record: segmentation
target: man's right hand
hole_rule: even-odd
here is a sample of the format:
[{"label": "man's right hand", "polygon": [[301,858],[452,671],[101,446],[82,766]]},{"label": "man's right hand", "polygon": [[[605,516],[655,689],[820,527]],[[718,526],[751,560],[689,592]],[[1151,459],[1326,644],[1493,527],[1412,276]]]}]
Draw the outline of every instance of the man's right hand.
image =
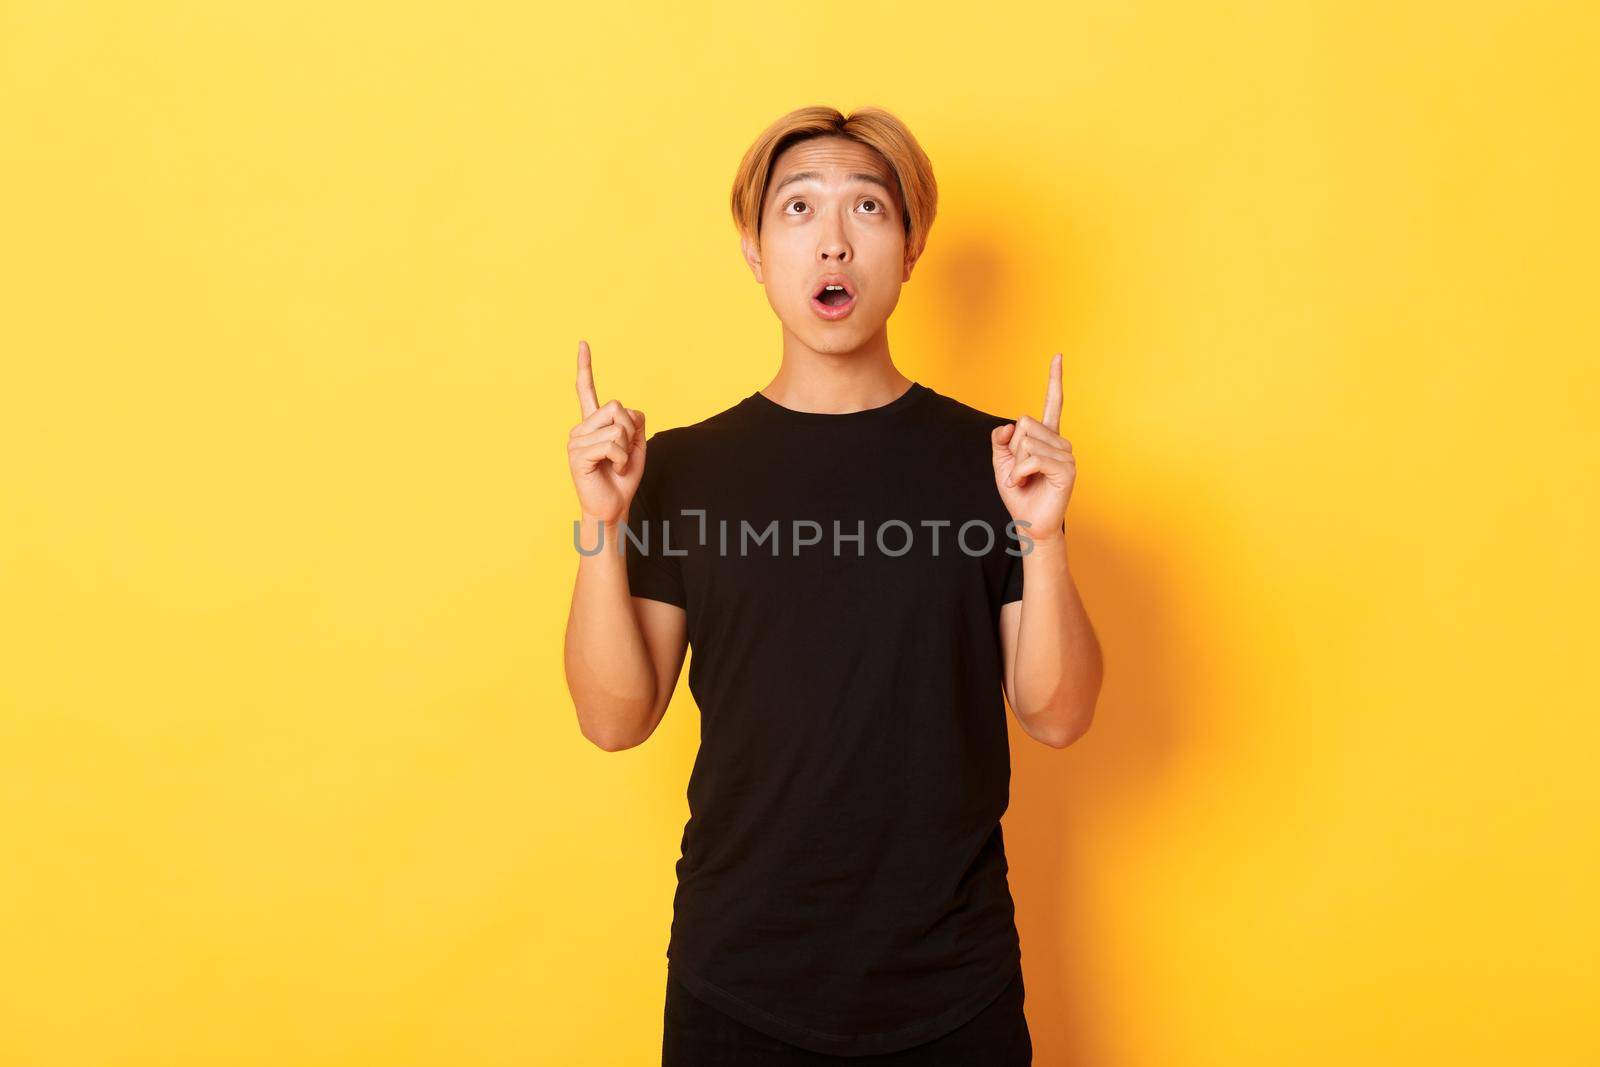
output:
[{"label": "man's right hand", "polygon": [[601,406],[596,397],[589,346],[586,341],[579,341],[577,387],[582,419],[569,433],[569,461],[583,516],[611,524],[624,521],[644,470],[646,447],[643,411],[627,408],[614,399]]}]

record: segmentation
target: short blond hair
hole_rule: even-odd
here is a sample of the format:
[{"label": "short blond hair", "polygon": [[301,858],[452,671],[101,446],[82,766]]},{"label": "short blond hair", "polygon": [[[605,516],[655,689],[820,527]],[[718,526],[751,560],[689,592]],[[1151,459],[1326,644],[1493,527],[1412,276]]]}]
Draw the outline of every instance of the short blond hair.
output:
[{"label": "short blond hair", "polygon": [[731,206],[736,228],[753,243],[759,245],[763,205],[775,160],[791,145],[814,137],[837,136],[856,141],[876,151],[899,181],[907,260],[917,257],[925,247],[937,208],[937,188],[931,161],[904,123],[885,109],[871,106],[858,108],[847,117],[835,108],[815,106],[796,109],[776,120],[752,143],[741,161],[732,187]]}]

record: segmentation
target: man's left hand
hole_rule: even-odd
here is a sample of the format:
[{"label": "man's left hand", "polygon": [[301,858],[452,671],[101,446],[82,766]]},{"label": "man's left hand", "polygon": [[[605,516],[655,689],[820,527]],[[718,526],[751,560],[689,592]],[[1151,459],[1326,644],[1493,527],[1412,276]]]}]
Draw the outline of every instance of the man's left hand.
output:
[{"label": "man's left hand", "polygon": [[1022,415],[1017,421],[994,428],[991,435],[996,486],[1018,530],[1037,542],[1062,537],[1065,512],[1075,481],[1075,459],[1070,442],[1058,433],[1062,406],[1061,354],[1052,357],[1042,419]]}]

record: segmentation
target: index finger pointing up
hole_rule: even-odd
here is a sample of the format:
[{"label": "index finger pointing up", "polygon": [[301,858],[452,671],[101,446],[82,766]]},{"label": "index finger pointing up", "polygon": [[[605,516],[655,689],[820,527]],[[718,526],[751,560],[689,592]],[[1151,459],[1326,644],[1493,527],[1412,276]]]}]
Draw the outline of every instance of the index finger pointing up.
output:
[{"label": "index finger pointing up", "polygon": [[590,351],[586,341],[580,340],[578,355],[577,390],[582,418],[586,418],[598,409],[598,402],[595,391]]},{"label": "index finger pointing up", "polygon": [[1060,419],[1063,403],[1063,393],[1061,377],[1061,355],[1058,351],[1053,357],[1048,382],[1042,422],[1051,432],[1060,433]]}]

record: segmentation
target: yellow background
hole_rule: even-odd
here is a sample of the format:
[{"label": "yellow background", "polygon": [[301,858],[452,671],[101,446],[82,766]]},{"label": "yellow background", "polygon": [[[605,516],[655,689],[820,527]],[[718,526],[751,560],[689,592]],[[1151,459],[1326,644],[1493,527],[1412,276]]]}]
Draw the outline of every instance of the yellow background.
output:
[{"label": "yellow background", "polygon": [[928,249],[891,324],[896,361],[908,375],[987,411],[1038,413],[1051,352],[1065,353],[1065,417],[1081,466],[1070,518],[1075,573],[1105,645],[1109,675],[1093,730],[1065,752],[1013,735],[1014,801],[1005,825],[1041,1066],[1597,1063],[1596,815],[1595,544],[1597,18],[1582,4],[1323,3],[960,5],[157,3],[0,6],[0,447],[0,1062],[7,1065],[632,1064],[658,1063],[666,933],[698,716],[686,686],[649,744],[609,755],[582,740],[563,680],[560,645],[576,563],[566,454],[577,339],[592,342],[599,394],[646,410],[653,430],[702,419],[765,385],[777,368],[779,327],[738,254],[726,198],[738,157],[762,126],[793,106],[883,104],[907,120],[934,159],[943,199]]}]

